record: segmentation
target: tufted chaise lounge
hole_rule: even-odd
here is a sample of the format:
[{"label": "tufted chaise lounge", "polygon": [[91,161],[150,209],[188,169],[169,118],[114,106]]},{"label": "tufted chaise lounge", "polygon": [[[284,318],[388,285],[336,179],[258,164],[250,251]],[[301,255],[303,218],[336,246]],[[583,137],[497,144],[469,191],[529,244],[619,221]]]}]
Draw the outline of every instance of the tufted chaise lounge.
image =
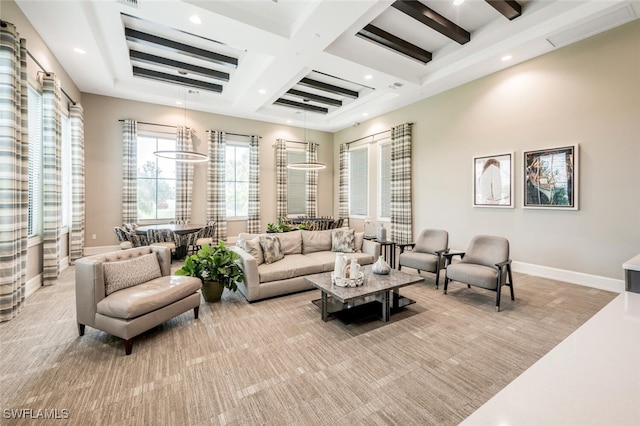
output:
[{"label": "tufted chaise lounge", "polygon": [[170,249],[163,247],[153,247],[145,246],[82,258],[76,261],[76,308],[79,335],[83,337],[86,325],[98,329],[125,340],[125,352],[127,356],[132,352],[133,337],[193,308],[196,320],[199,312],[201,280],[195,277],[171,275],[170,263],[171,257]]}]

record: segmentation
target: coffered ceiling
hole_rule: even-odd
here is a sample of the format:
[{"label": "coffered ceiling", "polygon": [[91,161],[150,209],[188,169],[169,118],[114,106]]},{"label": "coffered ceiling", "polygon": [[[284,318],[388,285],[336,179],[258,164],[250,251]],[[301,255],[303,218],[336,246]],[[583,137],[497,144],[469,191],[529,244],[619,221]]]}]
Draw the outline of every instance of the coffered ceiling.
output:
[{"label": "coffered ceiling", "polygon": [[16,0],[19,6],[82,92],[173,106],[186,100],[189,109],[334,131],[433,95],[640,17],[640,1],[602,0],[467,0],[457,6],[450,0],[393,1],[389,0],[255,0],[217,1],[189,0]]}]

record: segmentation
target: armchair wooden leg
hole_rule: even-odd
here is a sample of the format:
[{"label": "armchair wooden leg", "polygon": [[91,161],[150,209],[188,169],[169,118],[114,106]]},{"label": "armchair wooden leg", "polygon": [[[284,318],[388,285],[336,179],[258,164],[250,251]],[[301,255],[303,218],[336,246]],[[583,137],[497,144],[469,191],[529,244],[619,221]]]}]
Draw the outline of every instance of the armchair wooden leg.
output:
[{"label": "armchair wooden leg", "polygon": [[443,293],[446,294],[447,294],[448,283],[449,281],[448,277],[445,274],[444,284]]},{"label": "armchair wooden leg", "polygon": [[199,306],[195,307],[194,308],[194,315],[195,319],[198,319],[199,315]]},{"label": "armchair wooden leg", "polygon": [[509,283],[511,298],[512,301],[516,299],[514,299],[514,294],[513,281],[512,279],[511,264],[507,265],[507,271],[508,275]]},{"label": "armchair wooden leg", "polygon": [[435,282],[436,286],[436,289],[438,289],[439,283],[440,269],[438,266],[436,269],[436,278]]},{"label": "armchair wooden leg", "polygon": [[124,342],[125,349],[125,353],[126,355],[130,355],[132,352],[133,343],[133,339],[132,338],[130,339],[126,339]]},{"label": "armchair wooden leg", "polygon": [[85,325],[80,323],[78,323],[78,328],[79,336],[83,336],[85,332]]}]

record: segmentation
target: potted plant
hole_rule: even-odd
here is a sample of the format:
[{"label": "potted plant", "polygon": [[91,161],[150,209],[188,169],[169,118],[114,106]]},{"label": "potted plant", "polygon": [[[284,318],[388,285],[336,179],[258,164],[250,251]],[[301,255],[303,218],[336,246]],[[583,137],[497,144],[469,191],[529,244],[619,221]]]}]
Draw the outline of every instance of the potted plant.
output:
[{"label": "potted plant", "polygon": [[206,302],[214,302],[220,300],[225,287],[233,292],[237,290],[236,282],[243,282],[244,278],[244,274],[238,263],[239,255],[226,247],[223,241],[219,241],[217,246],[212,246],[208,244],[203,244],[201,249],[196,253],[186,257],[183,267],[176,271],[176,275],[184,275],[198,277],[202,282],[202,293]]}]

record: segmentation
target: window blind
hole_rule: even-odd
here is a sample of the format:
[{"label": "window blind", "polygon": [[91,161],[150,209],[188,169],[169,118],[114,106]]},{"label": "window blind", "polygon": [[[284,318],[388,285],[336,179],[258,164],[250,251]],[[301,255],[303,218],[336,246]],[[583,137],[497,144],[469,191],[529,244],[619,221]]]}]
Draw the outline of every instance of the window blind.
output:
[{"label": "window blind", "polygon": [[366,147],[350,151],[349,156],[349,205],[350,215],[361,216],[368,216],[368,148]]}]

